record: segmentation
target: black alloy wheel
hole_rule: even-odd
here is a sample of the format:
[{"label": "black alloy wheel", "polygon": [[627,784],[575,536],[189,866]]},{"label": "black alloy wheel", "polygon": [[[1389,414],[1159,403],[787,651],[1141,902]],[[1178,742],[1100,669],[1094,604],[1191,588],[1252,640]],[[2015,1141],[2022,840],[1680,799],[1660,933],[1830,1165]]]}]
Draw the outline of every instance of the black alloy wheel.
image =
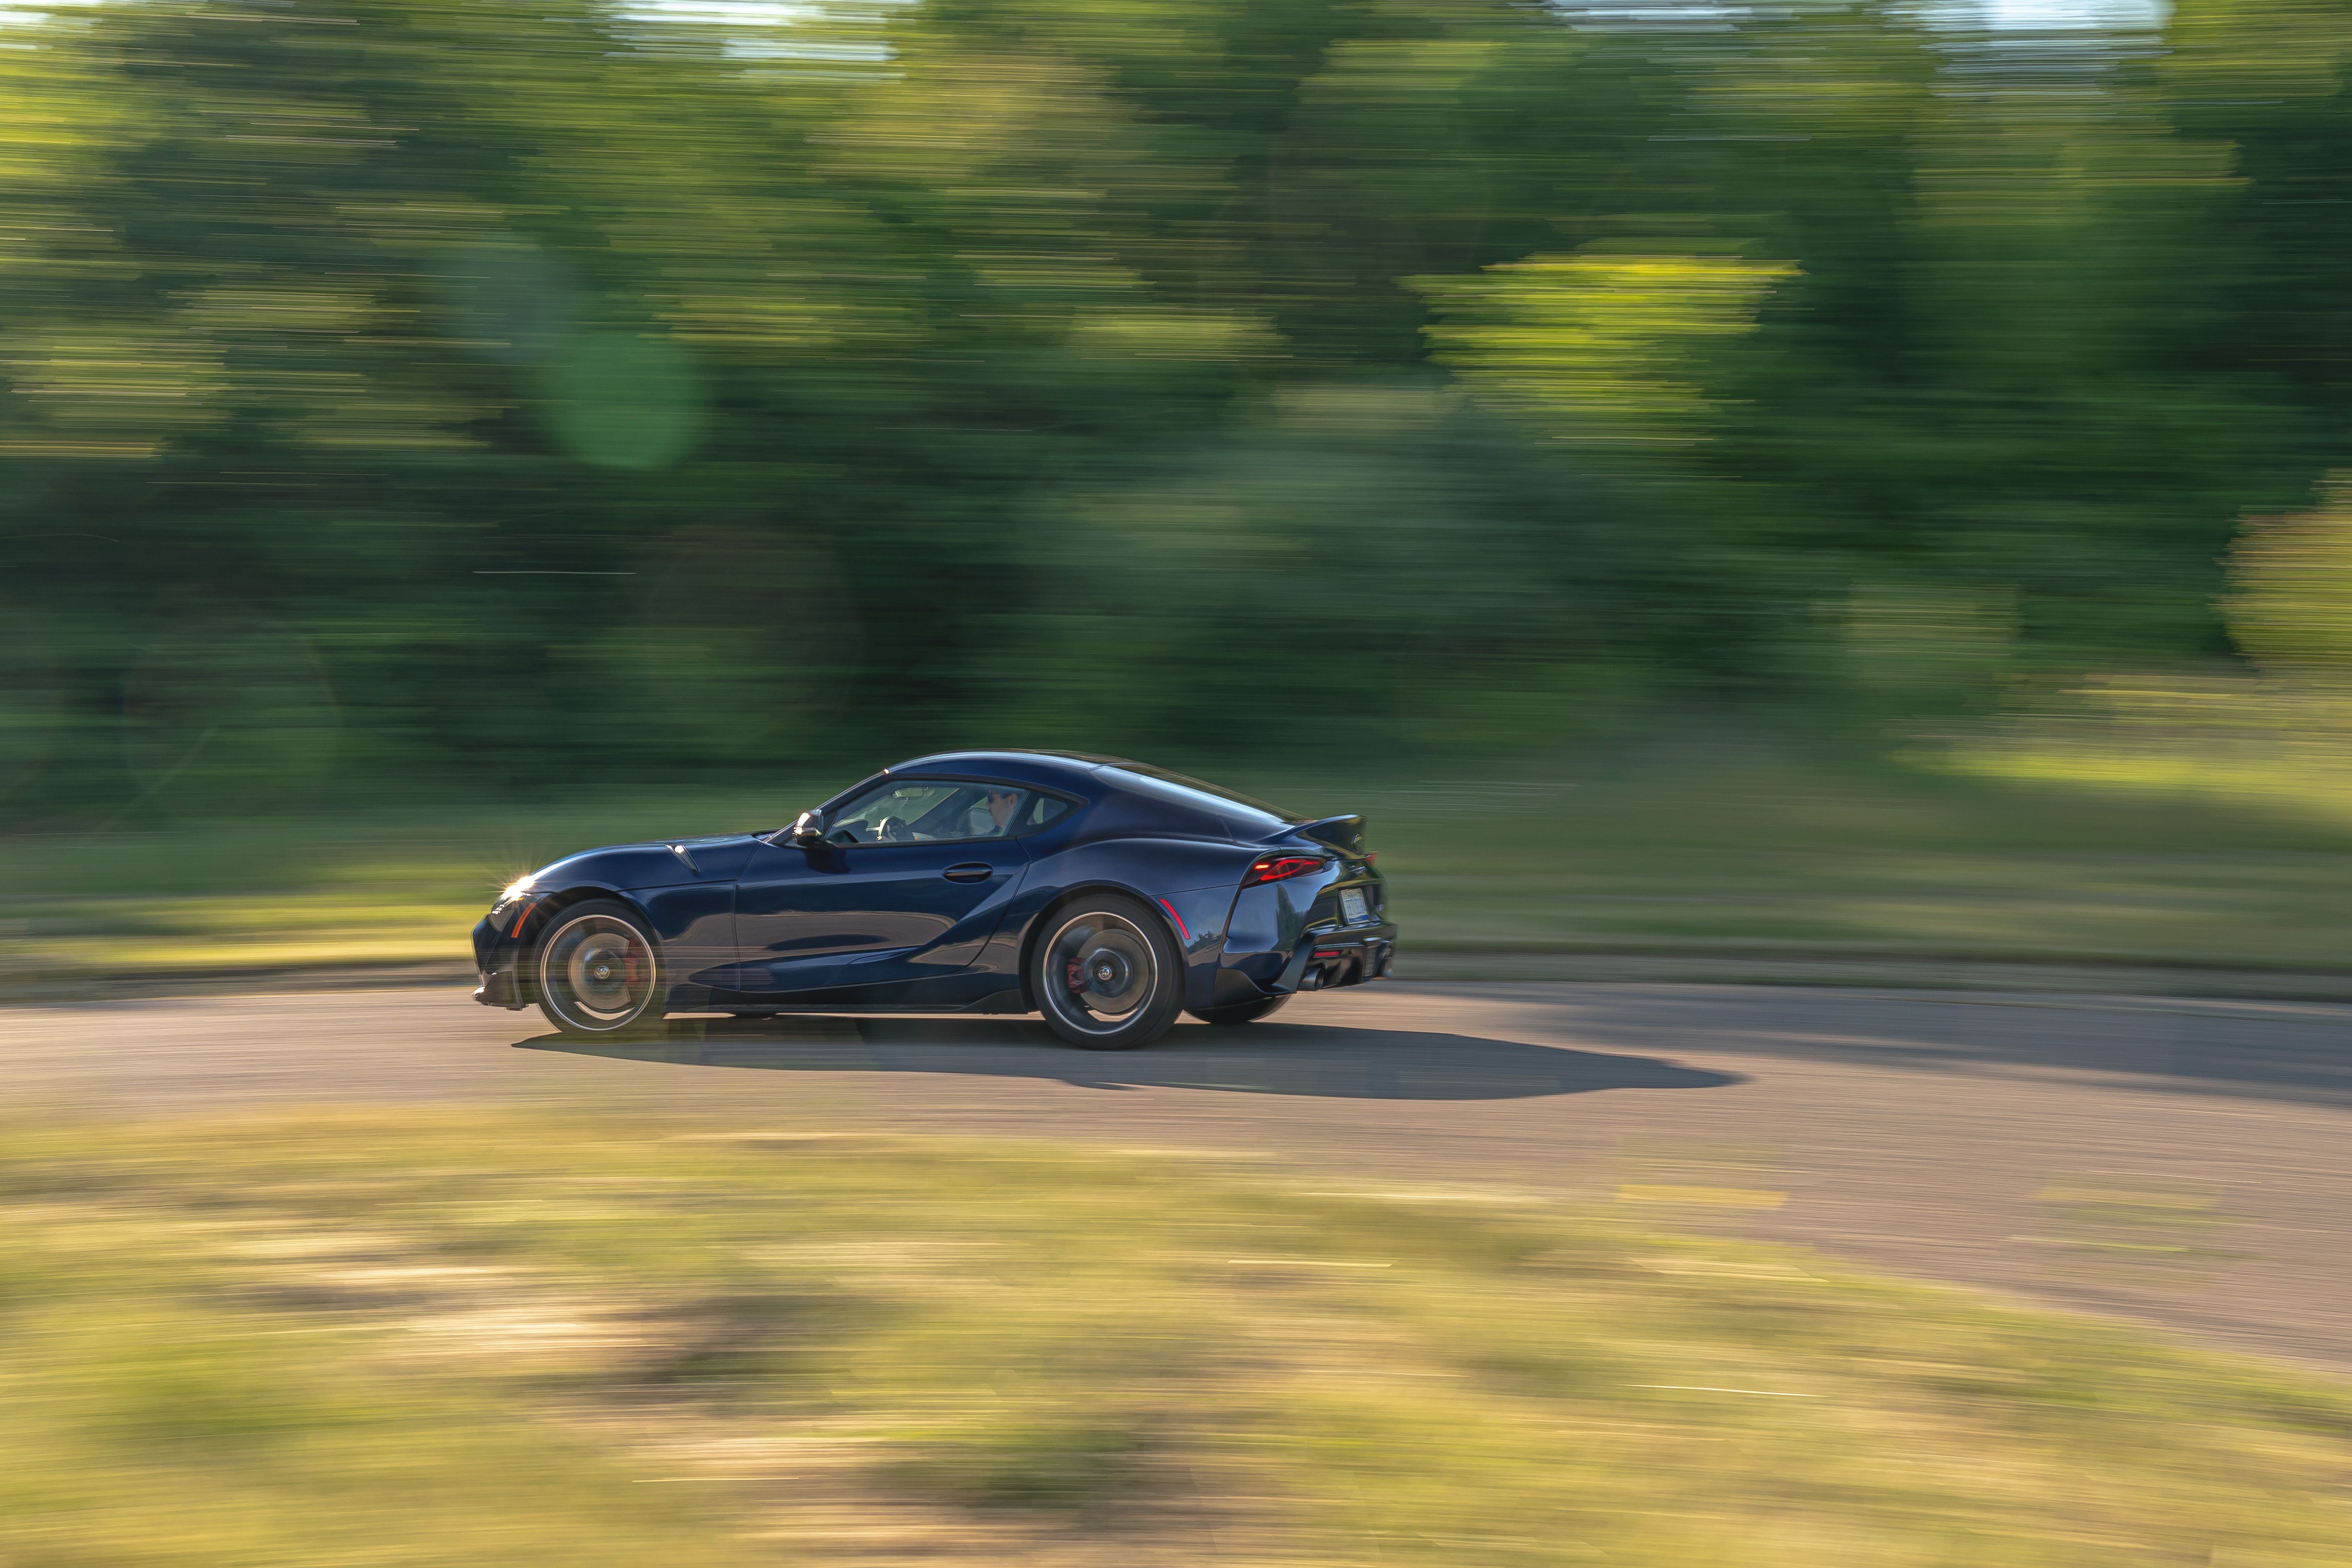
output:
[{"label": "black alloy wheel", "polygon": [[1181,953],[1161,921],[1135,900],[1113,894],[1079,900],[1048,917],[1047,933],[1035,946],[1031,980],[1046,1021],[1065,1041],[1087,1049],[1121,1050],[1142,1047],[1167,1031],[1181,1010],[1183,973]]},{"label": "black alloy wheel", "polygon": [[656,942],[634,911],[614,900],[592,900],[563,908],[550,919],[534,958],[540,1008],[558,1031],[575,1037],[611,1037],[659,1022],[666,984]]},{"label": "black alloy wheel", "polygon": [[1192,1016],[1203,1023],[1223,1026],[1244,1025],[1263,1019],[1283,1006],[1290,998],[1286,995],[1277,995],[1244,1002],[1189,1010]]}]

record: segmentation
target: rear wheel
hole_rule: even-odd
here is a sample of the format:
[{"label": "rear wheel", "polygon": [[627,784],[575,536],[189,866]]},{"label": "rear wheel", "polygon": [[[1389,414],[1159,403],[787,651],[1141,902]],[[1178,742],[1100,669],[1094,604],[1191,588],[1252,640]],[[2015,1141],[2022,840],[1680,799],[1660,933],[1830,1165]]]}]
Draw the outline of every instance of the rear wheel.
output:
[{"label": "rear wheel", "polygon": [[551,1023],[563,1034],[575,1037],[613,1037],[659,1022],[665,981],[656,941],[633,910],[614,900],[591,900],[558,910],[539,944],[534,961],[540,1007]]},{"label": "rear wheel", "polygon": [[1202,1022],[1215,1026],[1239,1026],[1260,1020],[1276,1011],[1290,998],[1286,994],[1244,1002],[1189,1010],[1192,1016]]},{"label": "rear wheel", "polygon": [[1064,1040],[1084,1048],[1108,1050],[1131,1049],[1147,1044],[1171,1027],[1181,1005],[1182,956],[1161,922],[1140,904],[1124,897],[1106,895],[1077,901],[1050,915],[1047,934],[1036,945],[1031,981],[1047,1022]]}]

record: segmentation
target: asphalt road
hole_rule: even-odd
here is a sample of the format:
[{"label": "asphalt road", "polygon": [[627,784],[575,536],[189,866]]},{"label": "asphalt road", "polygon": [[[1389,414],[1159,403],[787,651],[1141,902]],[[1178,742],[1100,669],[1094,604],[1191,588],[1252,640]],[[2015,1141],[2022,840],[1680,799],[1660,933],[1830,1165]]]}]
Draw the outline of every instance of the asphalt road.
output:
[{"label": "asphalt road", "polygon": [[133,1001],[0,1009],[0,1085],[17,1106],[133,1113],[331,1101],[512,1100],[730,1110],[822,1127],[1048,1135],[1258,1157],[1334,1177],[1461,1195],[1570,1194],[1626,1204],[1662,1221],[1801,1243],[1914,1277],[1960,1282],[2160,1325],[2213,1342],[2352,1371],[2352,1006],[1665,985],[1386,984],[1297,1001],[1275,1020],[1230,1031],[1187,1024],[1145,1052],[1102,1056],[1064,1048],[1032,1019],[679,1020],[659,1043],[585,1050],[546,1031],[536,1015],[482,1010],[459,991],[423,989]]}]

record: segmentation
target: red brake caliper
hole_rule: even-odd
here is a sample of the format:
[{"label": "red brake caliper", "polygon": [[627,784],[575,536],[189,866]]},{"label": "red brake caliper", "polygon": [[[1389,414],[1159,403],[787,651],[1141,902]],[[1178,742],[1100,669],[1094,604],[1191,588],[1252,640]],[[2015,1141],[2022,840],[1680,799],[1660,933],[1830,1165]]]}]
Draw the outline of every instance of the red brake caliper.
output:
[{"label": "red brake caliper", "polygon": [[1066,968],[1066,982],[1068,989],[1074,992],[1083,991],[1086,986],[1079,962],[1074,959],[1067,962]]}]

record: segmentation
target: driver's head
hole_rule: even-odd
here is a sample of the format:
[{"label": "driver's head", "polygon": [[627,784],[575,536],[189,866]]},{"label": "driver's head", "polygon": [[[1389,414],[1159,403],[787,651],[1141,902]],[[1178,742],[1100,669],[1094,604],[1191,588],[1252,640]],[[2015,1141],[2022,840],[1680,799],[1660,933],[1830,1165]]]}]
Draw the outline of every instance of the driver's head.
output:
[{"label": "driver's head", "polygon": [[987,796],[987,805],[992,821],[998,828],[1006,826],[1020,798],[1020,792],[1016,790],[992,790]]}]

